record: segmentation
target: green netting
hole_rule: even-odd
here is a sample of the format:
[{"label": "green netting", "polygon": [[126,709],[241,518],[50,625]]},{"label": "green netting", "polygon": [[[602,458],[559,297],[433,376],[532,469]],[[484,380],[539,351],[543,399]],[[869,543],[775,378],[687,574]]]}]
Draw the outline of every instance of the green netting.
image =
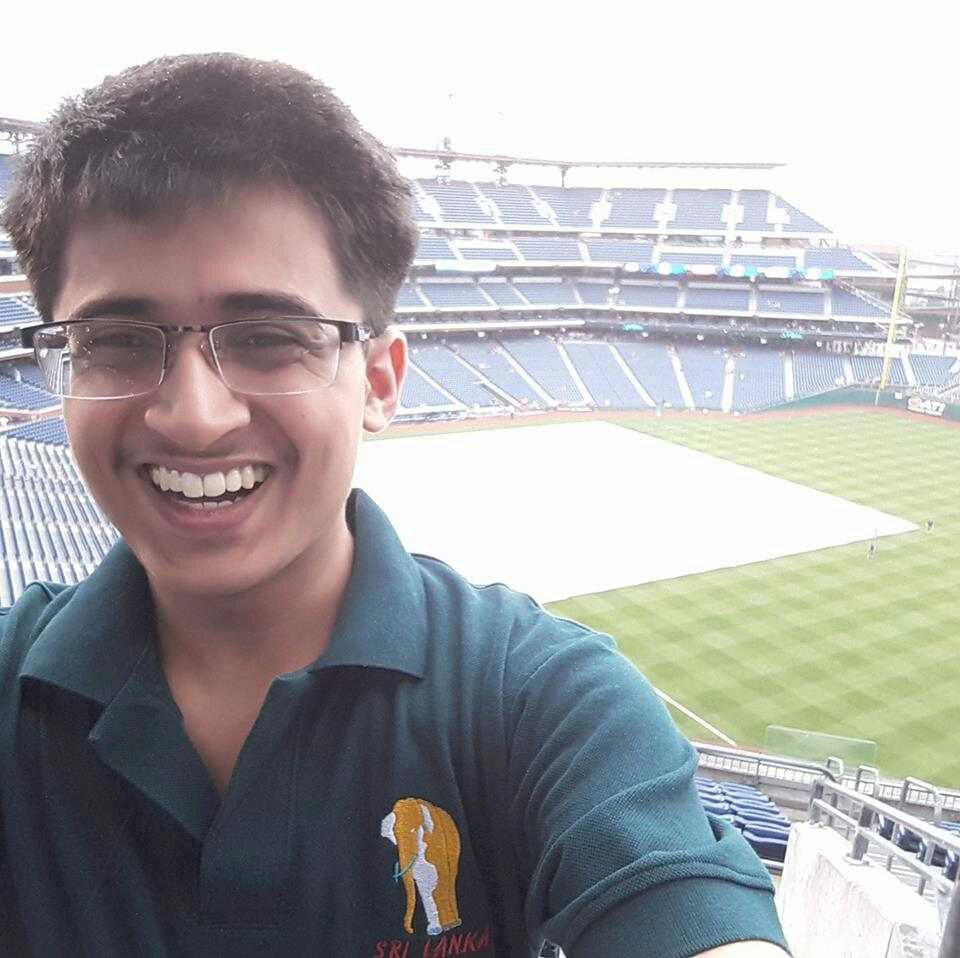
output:
[{"label": "green netting", "polygon": [[855,768],[860,765],[876,765],[877,743],[873,741],[833,735],[819,732],[776,725],[766,726],[763,749],[768,753],[825,763],[829,755],[841,758],[847,768]]}]

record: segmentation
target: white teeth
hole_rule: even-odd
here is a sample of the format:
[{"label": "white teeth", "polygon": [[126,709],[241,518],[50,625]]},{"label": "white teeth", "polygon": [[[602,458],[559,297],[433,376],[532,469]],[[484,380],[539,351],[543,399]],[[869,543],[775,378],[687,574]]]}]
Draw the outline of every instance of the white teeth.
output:
[{"label": "white teeth", "polygon": [[183,472],[180,477],[182,486],[181,490],[182,494],[188,498],[196,499],[203,496],[203,483],[201,479],[198,475],[188,472]]},{"label": "white teeth", "polygon": [[204,496],[210,498],[217,497],[223,494],[226,490],[225,477],[221,471],[216,473],[208,474],[203,477],[203,492]]},{"label": "white teeth", "polygon": [[206,474],[202,476],[188,472],[180,472],[161,466],[151,466],[150,477],[153,483],[163,491],[178,492],[189,499],[215,498],[227,492],[236,492],[242,489],[250,490],[266,480],[268,469],[261,465],[247,465],[241,468],[232,468],[227,473],[219,472]]}]

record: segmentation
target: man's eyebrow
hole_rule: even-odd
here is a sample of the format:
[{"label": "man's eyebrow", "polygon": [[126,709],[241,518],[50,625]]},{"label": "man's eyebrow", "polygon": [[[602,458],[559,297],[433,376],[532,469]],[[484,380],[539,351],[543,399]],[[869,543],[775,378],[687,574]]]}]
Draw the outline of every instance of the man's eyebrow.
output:
[{"label": "man's eyebrow", "polygon": [[106,296],[96,298],[85,303],[70,314],[69,319],[84,319],[100,317],[115,317],[144,318],[150,315],[154,308],[154,304],[148,299],[144,297],[118,296]]},{"label": "man's eyebrow", "polygon": [[245,291],[227,294],[217,299],[222,310],[235,313],[262,312],[294,316],[314,316],[323,315],[316,307],[298,295],[279,291]]},{"label": "man's eyebrow", "polygon": [[[233,314],[260,313],[295,316],[314,316],[325,315],[305,299],[295,294],[272,290],[260,291],[242,291],[225,294],[217,298],[216,302],[220,312]],[[129,296],[107,296],[95,298],[83,304],[70,314],[69,319],[86,319],[104,317],[120,317],[134,319],[146,319],[160,312],[160,305],[147,297]]]}]

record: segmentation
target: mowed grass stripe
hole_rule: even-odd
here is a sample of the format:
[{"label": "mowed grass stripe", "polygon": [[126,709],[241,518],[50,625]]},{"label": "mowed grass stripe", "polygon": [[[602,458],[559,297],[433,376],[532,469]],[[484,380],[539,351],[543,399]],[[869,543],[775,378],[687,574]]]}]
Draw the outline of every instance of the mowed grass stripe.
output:
[{"label": "mowed grass stripe", "polygon": [[[913,775],[960,788],[960,753],[953,739],[960,720],[960,500],[955,491],[960,468],[960,432],[937,422],[853,411],[801,414],[791,418],[642,418],[627,424],[632,428],[923,524],[933,519],[934,529],[880,539],[877,557],[868,560],[863,543],[552,603],[551,610],[616,636],[621,649],[659,687],[745,746],[761,746],[766,725],[779,724],[877,740],[880,771],[890,775]],[[682,716],[675,716],[686,735],[709,740],[703,729]]]}]

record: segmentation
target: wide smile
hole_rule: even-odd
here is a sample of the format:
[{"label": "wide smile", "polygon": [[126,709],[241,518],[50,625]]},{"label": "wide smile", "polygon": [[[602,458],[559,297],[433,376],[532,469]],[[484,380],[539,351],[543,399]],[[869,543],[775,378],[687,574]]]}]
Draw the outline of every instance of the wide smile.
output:
[{"label": "wide smile", "polygon": [[173,469],[161,464],[146,464],[137,471],[163,518],[183,532],[222,531],[240,524],[251,516],[263,499],[265,487],[269,487],[274,480],[272,467],[250,464],[225,471],[201,474]]},{"label": "wide smile", "polygon": [[230,470],[201,474],[169,468],[162,465],[148,465],[143,467],[143,471],[153,486],[173,499],[196,509],[212,509],[231,505],[246,497],[263,485],[271,471],[269,466],[247,464]]}]

